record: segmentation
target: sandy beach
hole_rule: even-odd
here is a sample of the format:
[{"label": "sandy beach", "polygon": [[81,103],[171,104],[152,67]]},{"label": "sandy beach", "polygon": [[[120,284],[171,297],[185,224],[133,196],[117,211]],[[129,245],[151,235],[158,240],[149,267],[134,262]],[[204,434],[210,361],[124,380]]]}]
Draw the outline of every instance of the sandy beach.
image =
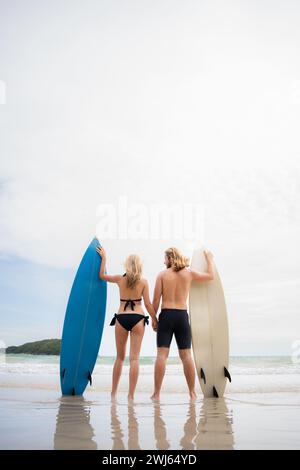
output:
[{"label": "sandy beach", "polygon": [[175,361],[168,365],[160,403],[152,403],[151,398],[153,364],[142,365],[134,404],[128,404],[126,396],[128,377],[128,365],[124,366],[117,403],[110,404],[110,383],[112,364],[97,364],[94,374],[94,383],[82,397],[61,397],[56,359],[10,357],[0,368],[0,449],[165,449],[175,450],[184,449],[300,449],[300,425],[299,366],[293,364],[280,368],[275,362],[267,364],[265,359],[250,361],[243,360],[232,365],[232,383],[228,385],[225,397],[221,399],[204,399],[197,382],[198,399],[194,403],[189,401],[184,378],[180,364]]}]

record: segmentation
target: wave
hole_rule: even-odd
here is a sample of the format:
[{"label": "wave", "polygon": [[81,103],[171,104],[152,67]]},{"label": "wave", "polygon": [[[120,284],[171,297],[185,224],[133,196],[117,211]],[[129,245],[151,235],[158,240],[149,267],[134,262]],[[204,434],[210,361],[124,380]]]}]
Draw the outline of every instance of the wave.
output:
[{"label": "wave", "polygon": [[[229,364],[231,375],[236,376],[244,375],[248,376],[267,375],[300,375],[300,364],[293,363],[290,358],[251,358],[235,358],[231,359]],[[6,361],[0,362],[0,373],[38,374],[47,375],[59,374],[59,357],[38,356],[30,357],[26,355],[8,355]],[[94,369],[93,375],[102,375],[111,374],[114,361],[114,356],[109,358],[99,358]],[[140,372],[146,375],[153,373],[155,358],[151,357],[141,357],[140,364]],[[167,365],[167,374],[174,375],[182,372],[182,366],[179,358],[169,358]],[[129,368],[128,358],[124,364],[125,370]]]},{"label": "wave", "polygon": [[[299,393],[300,387],[300,364],[294,364],[289,357],[230,357],[230,368],[232,383],[227,383],[226,394],[246,394],[284,392]],[[60,394],[59,373],[59,357],[18,355],[8,355],[5,362],[0,363],[0,387],[5,388],[12,387],[54,390]],[[163,388],[164,392],[173,394],[187,392],[182,366],[178,358],[173,357],[168,360]],[[86,389],[91,392],[110,392],[112,372],[114,357],[108,358],[98,358],[93,374],[93,386]],[[141,357],[140,372],[138,387],[139,392],[151,393],[153,384],[154,357]],[[128,380],[129,366],[127,361],[124,366],[120,384],[120,391],[126,392],[128,387]],[[199,383],[197,382],[198,391],[201,395]]]}]

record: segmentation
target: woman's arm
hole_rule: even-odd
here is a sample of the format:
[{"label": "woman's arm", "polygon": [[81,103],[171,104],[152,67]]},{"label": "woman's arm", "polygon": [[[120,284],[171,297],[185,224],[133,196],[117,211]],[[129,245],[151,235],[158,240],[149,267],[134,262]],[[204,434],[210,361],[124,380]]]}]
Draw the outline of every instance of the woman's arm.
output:
[{"label": "woman's arm", "polygon": [[106,261],[106,253],[103,247],[98,246],[96,249],[96,250],[100,256],[101,256],[102,260],[99,273],[99,278],[108,282],[117,283],[119,282],[122,277],[122,275],[109,275],[105,273]]},{"label": "woman's arm", "polygon": [[149,292],[149,288],[147,280],[144,280],[144,286],[142,294],[144,302],[144,304],[148,312],[152,319],[152,327],[155,332],[157,329],[157,322],[156,313],[150,300]]}]

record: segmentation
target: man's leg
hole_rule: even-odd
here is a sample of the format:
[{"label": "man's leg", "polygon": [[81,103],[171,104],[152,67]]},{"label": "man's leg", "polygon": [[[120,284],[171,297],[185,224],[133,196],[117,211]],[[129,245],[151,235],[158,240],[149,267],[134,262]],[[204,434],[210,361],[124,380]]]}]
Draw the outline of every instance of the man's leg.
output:
[{"label": "man's leg", "polygon": [[191,353],[191,349],[179,349],[179,355],[182,362],[185,376],[189,390],[190,398],[196,400],[197,396],[195,392],[195,368],[193,360]]},{"label": "man's leg", "polygon": [[169,353],[169,348],[163,347],[158,347],[157,350],[157,356],[155,364],[154,383],[154,392],[152,396],[151,395],[151,399],[155,400],[159,400],[160,398],[160,392],[162,384],[163,379],[165,374],[166,363]]},{"label": "man's leg", "polygon": [[182,362],[185,376],[188,385],[190,397],[192,400],[197,398],[195,391],[195,367],[192,356],[191,351],[191,330],[189,321],[189,317],[187,311],[178,312],[177,319],[175,326],[175,336],[178,348],[180,358]]}]

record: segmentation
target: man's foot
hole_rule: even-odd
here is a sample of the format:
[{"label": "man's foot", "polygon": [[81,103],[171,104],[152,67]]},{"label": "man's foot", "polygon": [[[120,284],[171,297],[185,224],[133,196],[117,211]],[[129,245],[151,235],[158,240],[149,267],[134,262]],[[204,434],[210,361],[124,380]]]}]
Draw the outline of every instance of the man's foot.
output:
[{"label": "man's foot", "polygon": [[193,401],[197,399],[197,395],[196,395],[195,391],[191,391],[190,394],[190,400],[192,400]]},{"label": "man's foot", "polygon": [[117,399],[116,398],[116,394],[111,394],[111,402],[114,403],[115,403]]},{"label": "man's foot", "polygon": [[157,393],[153,393],[153,394],[150,398],[154,401],[159,401],[160,399],[160,395]]}]

